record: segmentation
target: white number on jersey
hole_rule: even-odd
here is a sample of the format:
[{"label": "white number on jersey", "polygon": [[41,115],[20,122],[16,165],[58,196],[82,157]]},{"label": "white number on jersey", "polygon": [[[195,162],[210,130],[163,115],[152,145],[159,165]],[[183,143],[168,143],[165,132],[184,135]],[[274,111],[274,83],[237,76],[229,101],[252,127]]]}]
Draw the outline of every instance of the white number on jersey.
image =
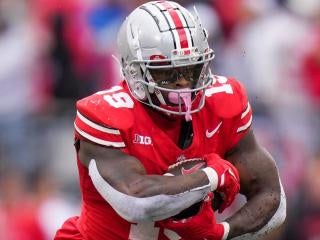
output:
[{"label": "white number on jersey", "polygon": [[106,95],[104,96],[104,100],[105,100],[112,106],[116,108],[133,108],[134,104],[133,100],[131,98],[127,93],[123,92],[118,92],[120,93],[115,93],[111,95]]},{"label": "white number on jersey", "polygon": [[106,101],[112,106],[116,108],[133,108],[134,104],[134,103],[131,97],[127,93],[123,92],[119,92],[115,93],[115,92],[124,89],[120,86],[115,86],[111,88],[111,89],[103,91],[98,92],[96,93],[100,95],[104,95],[103,97],[105,101]]},{"label": "white number on jersey", "polygon": [[209,88],[205,91],[205,95],[208,97],[212,96],[213,94],[218,93],[224,92],[228,94],[233,94],[233,90],[231,85],[226,83],[228,79],[226,77],[220,76],[216,76],[215,75],[213,84],[215,84],[217,81],[220,85],[221,83],[221,86],[218,86]]}]

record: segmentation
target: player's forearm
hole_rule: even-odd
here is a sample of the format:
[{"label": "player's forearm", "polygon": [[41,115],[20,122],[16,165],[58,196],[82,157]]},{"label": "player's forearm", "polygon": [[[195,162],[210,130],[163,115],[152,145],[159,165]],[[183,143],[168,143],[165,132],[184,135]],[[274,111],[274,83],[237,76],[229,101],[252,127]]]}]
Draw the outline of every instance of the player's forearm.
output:
[{"label": "player's forearm", "polygon": [[95,159],[96,164],[100,174],[112,187],[121,192],[128,195],[138,197],[148,197],[163,194],[172,194],[170,195],[181,193],[189,190],[193,188],[200,187],[209,184],[208,176],[202,171],[195,173],[182,176],[174,176],[170,177],[159,175],[148,175],[144,167],[140,161],[131,156],[125,154],[118,150],[104,148],[85,142],[81,142],[81,146],[79,154],[79,160],[88,168],[90,160]]},{"label": "player's forearm", "polygon": [[237,212],[226,221],[230,224],[230,231],[228,237],[228,239],[248,233],[256,232],[265,226],[275,213],[279,207],[280,201],[280,192],[275,190],[273,191],[267,191],[257,194],[253,197]]},{"label": "player's forearm", "polygon": [[185,175],[174,176],[166,177],[168,176],[147,175],[143,175],[138,177],[133,181],[127,185],[125,192],[130,195],[137,197],[148,197],[157,195],[162,194],[172,195],[177,194],[188,191],[195,188],[204,186],[210,183],[207,176],[203,171],[199,171],[193,174]]},{"label": "player's forearm", "polygon": [[119,215],[130,222],[149,221],[155,221],[167,218],[177,214],[184,209],[201,200],[210,192],[211,188],[210,183],[199,188],[189,189],[189,191],[173,195],[167,195],[163,194],[147,197],[138,197],[126,194],[117,190],[108,183],[100,174],[97,168],[95,160],[92,160],[89,165],[89,174],[95,187],[100,194],[113,208]]}]

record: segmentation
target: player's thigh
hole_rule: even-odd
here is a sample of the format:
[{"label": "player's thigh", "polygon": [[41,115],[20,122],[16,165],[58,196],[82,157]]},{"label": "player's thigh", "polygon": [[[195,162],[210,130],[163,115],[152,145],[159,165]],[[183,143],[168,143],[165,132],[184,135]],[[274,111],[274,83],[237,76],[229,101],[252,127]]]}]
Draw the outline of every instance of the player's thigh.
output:
[{"label": "player's thigh", "polygon": [[65,222],[62,226],[56,233],[54,240],[84,240],[84,239],[76,226],[77,221],[78,217],[72,217],[65,221]]}]

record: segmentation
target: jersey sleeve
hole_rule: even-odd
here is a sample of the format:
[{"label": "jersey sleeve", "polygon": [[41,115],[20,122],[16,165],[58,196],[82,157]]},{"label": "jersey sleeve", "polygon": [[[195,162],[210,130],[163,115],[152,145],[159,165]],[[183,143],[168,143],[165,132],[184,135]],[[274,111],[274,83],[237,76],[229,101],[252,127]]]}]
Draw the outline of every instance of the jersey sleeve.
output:
[{"label": "jersey sleeve", "polygon": [[121,148],[125,148],[127,144],[125,142],[125,137],[123,137],[132,124],[133,120],[132,114],[128,108],[117,108],[109,104],[108,101],[105,101],[105,94],[97,93],[86,98],[79,100],[76,105],[77,110],[76,117],[74,122],[75,132],[75,136],[83,140],[89,141],[100,145],[108,147]]},{"label": "jersey sleeve", "polygon": [[246,91],[244,87],[240,82],[235,79],[222,76],[215,76],[213,84],[206,92],[206,96],[207,96],[210,103],[211,111],[215,113],[220,119],[223,119],[224,136],[223,138],[224,146],[224,150],[227,151],[234,147],[249,130],[252,122],[252,111],[247,95]]},{"label": "jersey sleeve", "polygon": [[77,109],[77,112],[74,124],[76,137],[81,138],[79,139],[87,140],[96,144],[97,144],[109,147],[122,148],[126,146],[122,138],[119,130],[114,128],[108,127],[102,124],[103,123],[96,122],[91,119],[83,114]]},{"label": "jersey sleeve", "polygon": [[241,113],[232,118],[232,119],[228,120],[229,124],[228,123],[229,126],[228,133],[226,137],[226,151],[227,151],[233,148],[246,134],[250,129],[252,124],[253,117],[251,105],[248,101],[246,106]]},{"label": "jersey sleeve", "polygon": [[214,81],[212,85],[207,89],[205,93],[213,112],[218,116],[225,119],[230,119],[242,112],[246,106],[248,101],[246,92],[244,86],[240,82],[235,79],[222,76],[214,76]]}]

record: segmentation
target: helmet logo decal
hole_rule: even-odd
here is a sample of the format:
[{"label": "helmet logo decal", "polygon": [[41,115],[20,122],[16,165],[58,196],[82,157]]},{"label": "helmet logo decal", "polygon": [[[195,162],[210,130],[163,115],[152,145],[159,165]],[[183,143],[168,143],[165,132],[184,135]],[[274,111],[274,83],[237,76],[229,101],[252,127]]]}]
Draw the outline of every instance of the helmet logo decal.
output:
[{"label": "helmet logo decal", "polygon": [[150,60],[156,60],[167,59],[167,57],[162,55],[151,55],[150,58]]}]

